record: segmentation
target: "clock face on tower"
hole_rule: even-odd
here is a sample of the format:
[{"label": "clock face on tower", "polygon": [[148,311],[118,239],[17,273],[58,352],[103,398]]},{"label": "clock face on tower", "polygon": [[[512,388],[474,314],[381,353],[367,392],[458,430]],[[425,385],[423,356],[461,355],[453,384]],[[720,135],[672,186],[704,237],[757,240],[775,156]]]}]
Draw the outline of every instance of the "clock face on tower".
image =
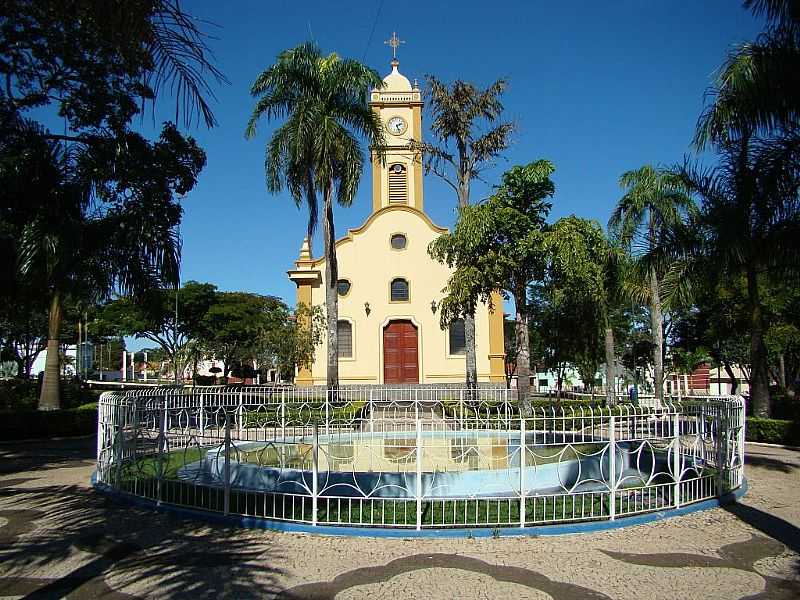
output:
[{"label": "clock face on tower", "polygon": [[402,117],[398,116],[393,116],[387,121],[386,126],[388,132],[393,135],[402,135],[407,129],[407,123]]}]

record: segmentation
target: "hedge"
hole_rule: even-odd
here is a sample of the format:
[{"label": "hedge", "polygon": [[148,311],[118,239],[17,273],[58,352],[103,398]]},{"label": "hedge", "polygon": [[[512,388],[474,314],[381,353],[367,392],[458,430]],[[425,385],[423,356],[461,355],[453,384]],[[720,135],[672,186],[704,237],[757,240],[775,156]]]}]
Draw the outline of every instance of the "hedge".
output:
[{"label": "hedge", "polygon": [[87,403],[76,408],[51,411],[44,411],[32,410],[0,412],[0,440],[5,441],[28,439],[38,439],[58,437],[67,437],[89,435],[95,433],[97,429],[97,403]]},{"label": "hedge", "polygon": [[752,417],[748,417],[746,424],[746,440],[749,441],[796,446],[800,446],[800,422],[787,420],[769,419]]}]

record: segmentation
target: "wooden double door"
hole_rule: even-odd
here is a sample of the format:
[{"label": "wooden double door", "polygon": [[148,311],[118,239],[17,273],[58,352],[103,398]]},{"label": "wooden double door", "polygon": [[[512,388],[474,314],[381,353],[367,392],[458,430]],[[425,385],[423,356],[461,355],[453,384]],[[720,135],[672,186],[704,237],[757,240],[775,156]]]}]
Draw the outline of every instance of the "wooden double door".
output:
[{"label": "wooden double door", "polygon": [[391,322],[384,328],[383,335],[384,384],[411,383],[419,383],[418,346],[418,331],[410,320],[396,320]]}]

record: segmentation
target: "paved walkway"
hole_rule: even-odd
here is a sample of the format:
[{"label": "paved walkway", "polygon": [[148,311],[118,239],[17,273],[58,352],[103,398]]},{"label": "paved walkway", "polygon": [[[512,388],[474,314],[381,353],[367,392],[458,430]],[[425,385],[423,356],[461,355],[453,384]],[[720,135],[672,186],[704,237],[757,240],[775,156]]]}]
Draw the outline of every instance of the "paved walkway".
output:
[{"label": "paved walkway", "polygon": [[580,536],[435,540],[375,540],[298,535],[215,527],[121,506],[93,492],[88,483],[93,466],[93,439],[35,444],[0,444],[0,597],[53,598],[287,598],[367,598],[395,600],[413,598],[551,598],[569,600],[604,598],[641,599],[742,598],[799,599],[800,587],[800,452],[752,446],[747,447],[749,494],[741,504],[614,531]]}]

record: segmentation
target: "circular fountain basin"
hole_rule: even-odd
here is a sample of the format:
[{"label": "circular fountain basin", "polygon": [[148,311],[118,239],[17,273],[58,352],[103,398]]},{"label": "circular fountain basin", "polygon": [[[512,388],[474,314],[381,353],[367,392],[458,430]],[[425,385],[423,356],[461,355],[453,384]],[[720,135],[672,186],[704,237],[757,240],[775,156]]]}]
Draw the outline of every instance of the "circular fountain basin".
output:
[{"label": "circular fountain basin", "polygon": [[[526,432],[526,452],[522,466],[519,431],[462,430],[458,431],[424,431],[420,435],[421,450],[418,464],[416,431],[338,433],[318,436],[316,493],[320,496],[383,498],[415,498],[421,486],[421,496],[429,498],[477,498],[518,494],[521,488],[529,495],[608,489],[610,462],[605,442],[583,442],[579,433],[565,435],[534,431]],[[264,492],[311,494],[314,490],[313,437],[304,436],[279,442],[236,442],[231,450],[228,463],[232,488]],[[180,478],[207,485],[222,486],[225,479],[225,454],[223,445],[207,449],[203,458],[182,467],[177,474]],[[664,472],[668,457],[666,452],[650,451],[631,453],[625,443],[618,443],[615,463],[618,480],[632,474]]]}]

